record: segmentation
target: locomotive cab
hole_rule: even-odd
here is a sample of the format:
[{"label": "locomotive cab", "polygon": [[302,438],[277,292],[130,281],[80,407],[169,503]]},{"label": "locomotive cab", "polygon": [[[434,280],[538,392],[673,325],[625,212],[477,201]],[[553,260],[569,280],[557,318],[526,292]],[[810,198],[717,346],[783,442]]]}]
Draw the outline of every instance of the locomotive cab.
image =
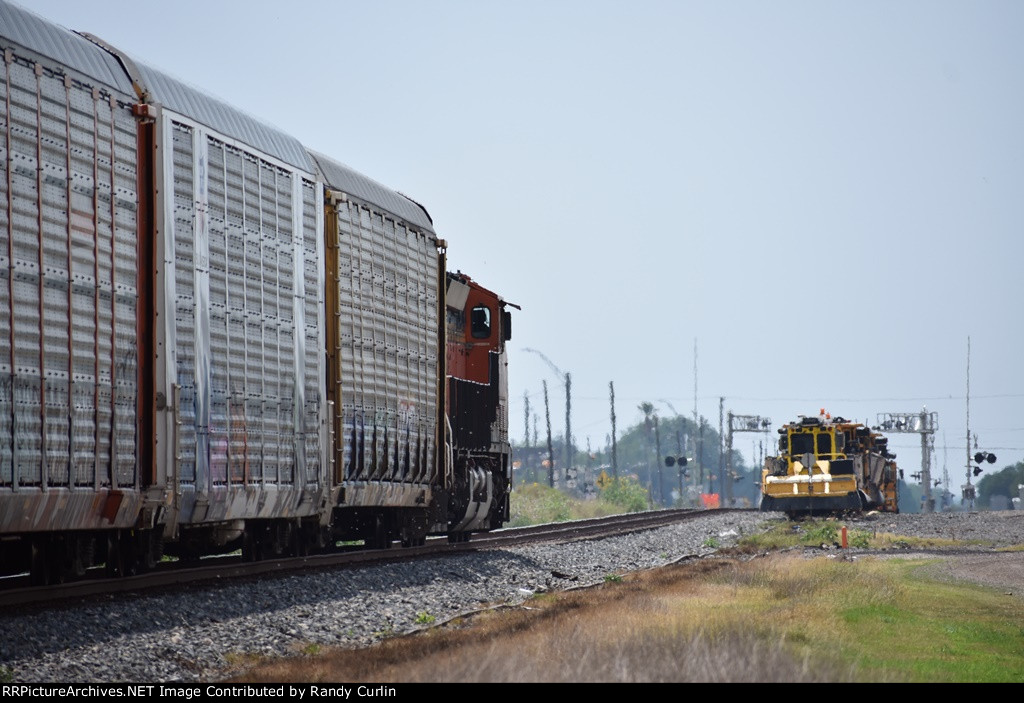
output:
[{"label": "locomotive cab", "polygon": [[453,540],[460,541],[473,531],[495,528],[508,519],[511,482],[507,407],[508,403],[506,342],[511,339],[511,314],[507,307],[517,307],[460,272],[447,274],[446,310],[447,338],[447,406],[452,452],[452,491],[449,503],[448,532]]}]

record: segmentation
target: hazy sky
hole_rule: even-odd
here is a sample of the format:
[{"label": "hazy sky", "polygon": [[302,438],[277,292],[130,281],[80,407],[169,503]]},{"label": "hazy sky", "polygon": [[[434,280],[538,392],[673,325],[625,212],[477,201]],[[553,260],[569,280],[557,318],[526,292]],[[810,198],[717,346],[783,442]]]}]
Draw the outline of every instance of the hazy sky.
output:
[{"label": "hazy sky", "polygon": [[[237,2],[233,1],[31,0],[23,5],[67,27],[93,33],[139,58],[227,101],[424,204],[449,246],[449,263],[518,305],[510,354],[511,434],[523,438],[524,391],[543,425],[542,379],[548,380],[555,433],[564,431],[564,387],[535,349],[573,378],[573,434],[580,446],[602,447],[609,432],[608,383],[614,380],[620,429],[638,420],[641,401],[692,415],[694,405],[694,339],[698,339],[697,409],[717,427],[719,396],[729,412],[770,416],[776,426],[824,407],[834,414],[874,422],[879,412],[938,411],[935,470],[941,478],[944,456],[955,494],[965,475],[967,340],[970,335],[970,429],[1001,466],[1024,459],[1024,40],[1024,3],[1014,0],[864,2],[612,1]],[[920,467],[920,439],[907,434],[890,438],[908,475]],[[740,434],[735,446],[748,458],[759,435]]]}]

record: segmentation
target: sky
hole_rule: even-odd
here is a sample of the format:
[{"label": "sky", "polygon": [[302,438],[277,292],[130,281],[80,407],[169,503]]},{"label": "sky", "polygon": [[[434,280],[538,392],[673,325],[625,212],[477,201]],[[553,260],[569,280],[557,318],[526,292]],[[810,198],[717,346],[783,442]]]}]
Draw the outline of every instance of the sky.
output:
[{"label": "sky", "polygon": [[[820,411],[875,424],[880,412],[937,412],[933,477],[947,469],[954,494],[966,477],[968,358],[970,431],[998,460],[989,472],[1024,458],[1024,4],[1016,0],[795,1],[454,0],[355,2],[184,0],[160,4],[135,0],[25,0],[20,4],[68,28],[90,32],[147,63],[216,96],[425,205],[448,246],[449,264],[517,305],[509,356],[511,437],[523,441],[525,395],[544,433],[542,381],[548,381],[553,433],[564,434],[564,373],[572,374],[572,435],[580,447],[604,448],[609,434],[609,382],[614,382],[619,431],[640,419],[639,403],[651,401],[662,417],[697,412],[717,427],[721,397],[725,413],[769,417],[774,427]],[[920,468],[920,437],[908,434],[889,436],[907,476]],[[764,434],[738,434],[734,445],[749,462]]]}]

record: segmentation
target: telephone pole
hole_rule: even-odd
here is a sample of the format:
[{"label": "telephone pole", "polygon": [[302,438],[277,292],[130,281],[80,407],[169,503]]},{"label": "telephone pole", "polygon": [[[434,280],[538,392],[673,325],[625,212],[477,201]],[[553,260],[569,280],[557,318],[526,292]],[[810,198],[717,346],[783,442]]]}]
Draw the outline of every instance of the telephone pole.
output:
[{"label": "telephone pole", "polygon": [[528,392],[524,391],[524,445],[529,446],[530,442],[529,420],[530,418],[530,405]]},{"label": "telephone pole", "polygon": [[571,429],[571,378],[569,373],[563,373],[548,357],[538,350],[530,348],[524,348],[523,351],[534,353],[541,357],[549,367],[564,383],[566,392],[566,427],[565,440],[566,460],[565,479],[568,480],[570,471],[573,463],[573,449]]},{"label": "telephone pole", "polygon": [[719,414],[719,459],[718,463],[719,475],[719,484],[718,489],[720,504],[722,507],[726,507],[724,504],[725,471],[724,464],[724,404],[724,397],[720,397]]},{"label": "telephone pole", "polygon": [[565,439],[566,447],[566,458],[565,479],[567,484],[573,469],[574,455],[571,428],[571,377],[569,373],[565,373],[566,405],[566,435]]},{"label": "telephone pole", "polygon": [[617,460],[616,420],[615,409],[615,401],[614,386],[612,381],[609,382],[610,398],[610,415],[612,432],[611,437],[612,459],[613,477],[618,479]]},{"label": "telephone pole", "polygon": [[547,431],[548,463],[548,477],[549,487],[554,488],[554,465],[549,406],[548,393],[546,380],[542,381],[544,398],[545,412]]},{"label": "telephone pole", "polygon": [[967,342],[967,364],[966,387],[966,483],[962,487],[962,498],[964,502],[969,502],[969,511],[974,509],[975,489],[971,482],[971,443],[970,420],[969,402],[970,396],[970,338],[968,335]]}]

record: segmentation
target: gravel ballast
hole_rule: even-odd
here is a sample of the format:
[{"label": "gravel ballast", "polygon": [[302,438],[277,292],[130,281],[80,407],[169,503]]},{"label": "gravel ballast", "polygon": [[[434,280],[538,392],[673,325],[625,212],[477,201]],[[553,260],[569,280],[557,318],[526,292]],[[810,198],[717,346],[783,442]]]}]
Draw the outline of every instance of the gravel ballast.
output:
[{"label": "gravel ballast", "polygon": [[[0,615],[0,672],[15,682],[83,683],[217,681],[255,658],[293,655],[322,646],[361,647],[390,635],[419,629],[427,621],[438,622],[491,605],[520,603],[535,593],[603,582],[606,576],[665,565],[687,557],[710,555],[718,547],[731,546],[740,536],[759,531],[771,514],[710,512],[694,520],[650,531],[569,544],[549,544],[461,554],[417,561],[275,577],[261,580],[191,588],[174,594],[119,596],[60,609]],[[982,540],[996,546],[1024,543],[1024,511],[1012,513],[877,516],[850,526],[916,536]]]}]

